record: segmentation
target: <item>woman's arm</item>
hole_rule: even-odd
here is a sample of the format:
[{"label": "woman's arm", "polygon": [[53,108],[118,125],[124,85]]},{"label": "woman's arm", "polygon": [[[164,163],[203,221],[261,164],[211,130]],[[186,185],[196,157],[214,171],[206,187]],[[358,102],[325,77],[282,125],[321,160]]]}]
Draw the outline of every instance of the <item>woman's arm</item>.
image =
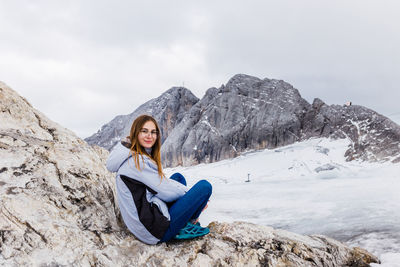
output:
[{"label": "woman's arm", "polygon": [[138,170],[135,166],[135,164],[132,158],[129,158],[129,160],[123,164],[120,168],[118,172],[119,175],[124,175],[130,178],[141,182],[156,192],[156,196],[165,202],[171,202],[175,201],[184,195],[188,190],[188,188],[182,184],[173,180],[166,178],[161,179],[158,174],[157,170],[149,167],[146,163],[144,164],[142,160],[140,160],[141,170]]}]

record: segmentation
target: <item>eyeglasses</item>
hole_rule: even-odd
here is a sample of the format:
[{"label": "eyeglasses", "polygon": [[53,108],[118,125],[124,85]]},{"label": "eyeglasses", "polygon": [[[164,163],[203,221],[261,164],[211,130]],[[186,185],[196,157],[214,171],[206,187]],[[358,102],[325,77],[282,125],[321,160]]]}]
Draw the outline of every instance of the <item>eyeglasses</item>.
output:
[{"label": "eyeglasses", "polygon": [[147,129],[142,129],[141,128],[140,133],[145,136],[150,134],[152,137],[157,137],[159,132],[156,130],[151,131],[151,132]]}]

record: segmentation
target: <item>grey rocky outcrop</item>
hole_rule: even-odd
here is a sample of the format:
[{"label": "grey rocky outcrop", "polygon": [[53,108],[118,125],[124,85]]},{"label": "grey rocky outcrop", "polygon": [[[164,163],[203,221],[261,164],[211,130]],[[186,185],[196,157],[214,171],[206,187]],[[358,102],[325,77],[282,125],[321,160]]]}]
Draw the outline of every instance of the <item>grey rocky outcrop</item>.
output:
[{"label": "grey rocky outcrop", "polygon": [[0,266],[246,266],[367,266],[372,262],[378,262],[377,258],[360,248],[350,248],[342,243],[323,236],[303,236],[281,230],[240,222],[230,223],[210,223],[211,234],[195,240],[148,246],[135,239],[125,228],[119,218],[118,208],[115,202],[114,175],[105,170],[105,160],[108,155],[108,151],[96,146],[90,146],[70,131],[46,118],[43,114],[36,110],[25,100],[4,84],[0,82]]},{"label": "grey rocky outcrop", "polygon": [[400,126],[383,116],[367,108],[360,106],[351,106],[327,105],[319,99],[315,99],[312,105],[302,98],[296,88],[281,80],[261,79],[247,75],[239,74],[230,79],[226,86],[209,89],[201,100],[192,107],[182,120],[173,130],[163,144],[162,153],[164,164],[169,167],[179,165],[187,166],[205,162],[213,162],[234,157],[245,151],[269,148],[274,148],[315,137],[347,138],[352,142],[345,156],[348,160],[359,159],[371,161],[388,160],[395,162],[400,161]]},{"label": "grey rocky outcrop", "polygon": [[162,142],[167,138],[170,132],[182,119],[184,115],[193,105],[199,101],[197,97],[193,95],[191,91],[183,87],[172,87],[172,88],[163,93],[161,96],[146,102],[130,114],[126,115],[120,115],[116,117],[111,121],[103,126],[98,132],[87,138],[85,138],[85,141],[92,145],[97,145],[109,150],[122,138],[128,136],[130,132],[130,128],[134,119],[140,115],[145,114],[153,116],[159,124],[161,132]]},{"label": "grey rocky outcrop", "polygon": [[306,139],[312,137],[317,137],[348,138],[351,142],[345,155],[348,160],[358,159],[372,161],[390,160],[394,162],[400,162],[400,126],[386,117],[372,110],[362,106],[356,105],[347,106],[335,105],[326,105],[321,99],[314,99],[312,107],[307,113],[304,120],[302,139]]},{"label": "grey rocky outcrop", "polygon": [[300,140],[303,119],[310,107],[309,103],[302,99],[297,89],[282,80],[261,79],[245,75],[236,75],[224,86],[209,89],[201,100],[192,107],[188,114],[183,118],[182,122],[175,127],[163,145],[162,155],[166,166],[184,165],[183,166],[197,164],[203,162],[212,162],[237,156],[245,150],[256,149],[273,148],[290,144]]}]

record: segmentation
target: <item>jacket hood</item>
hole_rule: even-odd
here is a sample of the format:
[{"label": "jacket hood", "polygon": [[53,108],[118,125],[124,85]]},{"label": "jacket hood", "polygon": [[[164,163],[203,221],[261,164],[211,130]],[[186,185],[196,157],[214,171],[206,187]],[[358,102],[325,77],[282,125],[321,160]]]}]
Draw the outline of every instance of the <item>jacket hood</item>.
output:
[{"label": "jacket hood", "polygon": [[121,142],[118,142],[117,144],[111,152],[107,160],[106,166],[109,171],[112,172],[117,172],[120,166],[131,156],[130,154],[130,150],[126,147],[121,144]]},{"label": "jacket hood", "polygon": [[[130,148],[125,147],[120,141],[114,148],[111,152],[107,160],[106,166],[109,171],[112,172],[118,172],[119,169],[122,164],[128,159],[132,156],[130,152]],[[147,155],[143,155],[142,159],[144,163],[148,165],[149,167],[155,170],[159,170],[157,166]],[[146,150],[147,153],[151,153],[151,148]]]}]

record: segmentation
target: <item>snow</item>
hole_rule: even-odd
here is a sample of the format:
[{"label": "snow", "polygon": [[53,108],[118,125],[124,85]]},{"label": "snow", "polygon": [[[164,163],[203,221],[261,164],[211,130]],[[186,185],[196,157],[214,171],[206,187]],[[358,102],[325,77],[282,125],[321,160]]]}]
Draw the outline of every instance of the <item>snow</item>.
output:
[{"label": "snow", "polygon": [[[181,167],[165,170],[168,175],[179,171],[187,178],[189,186],[201,179],[206,179],[213,184],[213,194],[208,208],[201,217],[201,223],[205,225],[214,220],[231,222],[241,220],[283,229],[302,234],[323,234],[344,242],[351,246],[360,246],[379,256],[384,266],[396,266],[400,261],[400,171],[400,164],[387,163],[345,162],[344,154],[351,142],[347,139],[338,140],[322,139],[313,139],[277,149],[245,153],[236,158],[209,164],[202,164],[191,167]],[[245,182],[249,173],[251,182]]]}]

